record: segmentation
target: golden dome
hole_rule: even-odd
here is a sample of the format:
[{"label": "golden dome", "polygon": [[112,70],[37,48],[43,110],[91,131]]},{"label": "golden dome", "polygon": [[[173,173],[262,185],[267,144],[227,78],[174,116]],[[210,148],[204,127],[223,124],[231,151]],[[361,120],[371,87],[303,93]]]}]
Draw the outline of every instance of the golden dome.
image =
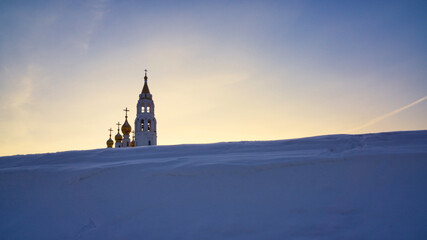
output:
[{"label": "golden dome", "polygon": [[117,135],[115,137],[115,141],[117,142],[121,142],[123,138],[122,137],[119,132],[118,134],[117,132]]},{"label": "golden dome", "polygon": [[114,143],[114,142],[111,138],[111,137],[107,140],[106,145],[107,143],[107,148],[112,148],[112,147]]},{"label": "golden dome", "polygon": [[135,147],[135,131],[132,131],[133,134],[131,143],[130,144],[131,147]]},{"label": "golden dome", "polygon": [[106,143],[107,144],[107,148],[112,148],[112,147],[114,143],[112,139],[111,138],[111,132],[113,131],[111,128],[107,130],[110,132],[109,137],[109,138]]},{"label": "golden dome", "polygon": [[125,122],[122,126],[122,128],[121,128],[124,135],[129,135],[132,129],[130,124],[128,123],[127,118],[127,116]]}]

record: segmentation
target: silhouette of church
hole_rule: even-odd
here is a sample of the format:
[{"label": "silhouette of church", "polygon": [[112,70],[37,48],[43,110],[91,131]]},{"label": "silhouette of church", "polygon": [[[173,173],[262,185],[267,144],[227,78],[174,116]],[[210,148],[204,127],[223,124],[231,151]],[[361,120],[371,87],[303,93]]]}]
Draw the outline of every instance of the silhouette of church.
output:
[{"label": "silhouette of church", "polygon": [[[106,143],[108,148],[112,148],[114,144],[115,148],[122,148],[140,146],[157,145],[157,128],[156,119],[154,113],[155,108],[153,99],[147,84],[148,77],[147,76],[147,70],[145,70],[144,85],[141,94],[139,94],[139,99],[137,103],[135,124],[134,131],[132,131],[132,128],[127,119],[128,118],[127,113],[129,111],[127,108],[123,110],[125,113],[125,121],[121,128],[123,135],[123,137],[120,133],[120,121],[116,125],[118,126],[117,133],[115,136],[115,144],[111,137],[111,132],[113,131],[110,127],[110,137]],[[129,135],[131,132],[134,134],[131,142]]]}]

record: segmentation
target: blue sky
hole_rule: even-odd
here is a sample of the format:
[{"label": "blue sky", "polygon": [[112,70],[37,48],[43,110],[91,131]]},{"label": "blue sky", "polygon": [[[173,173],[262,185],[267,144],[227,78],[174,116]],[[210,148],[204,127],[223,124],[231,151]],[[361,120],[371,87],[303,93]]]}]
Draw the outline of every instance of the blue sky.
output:
[{"label": "blue sky", "polygon": [[[5,137],[0,140],[0,155],[79,149],[102,148],[108,137],[108,129],[118,121],[124,121],[123,107],[134,110],[138,95],[142,88],[143,69],[149,69],[149,85],[155,99],[159,144],[199,143],[225,141],[281,139],[325,134],[427,129],[427,101],[422,100],[414,105],[409,105],[427,96],[427,45],[427,3],[423,1],[121,1],[1,1],[0,6],[0,91],[0,134]],[[370,125],[365,125],[382,116],[388,116]],[[389,116],[389,114],[407,105],[411,106]]]}]

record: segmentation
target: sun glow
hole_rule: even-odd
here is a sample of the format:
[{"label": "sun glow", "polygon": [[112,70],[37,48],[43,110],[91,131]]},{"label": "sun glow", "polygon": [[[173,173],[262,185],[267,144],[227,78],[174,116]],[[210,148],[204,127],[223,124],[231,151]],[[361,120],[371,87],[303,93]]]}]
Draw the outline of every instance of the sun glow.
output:
[{"label": "sun glow", "polygon": [[[93,1],[68,5],[60,0],[47,5],[13,2],[0,4],[1,27],[5,34],[0,43],[0,134],[0,155],[48,152],[78,149],[104,148],[109,135],[107,129],[124,120],[122,109],[129,108],[129,122],[133,129],[138,96],[143,86],[144,68],[150,69],[149,86],[156,105],[158,145],[227,141],[282,139],[326,134],[367,132],[427,129],[427,107],[425,98],[427,87],[424,59],[426,31],[423,24],[426,20],[424,4],[378,3],[367,5],[358,2],[334,4],[335,9],[327,9],[316,3],[239,2],[191,3],[186,1],[170,4],[137,2]],[[366,13],[363,9],[369,9],[377,14]],[[422,99],[405,106],[418,97]],[[410,35],[405,29],[413,29]]]}]

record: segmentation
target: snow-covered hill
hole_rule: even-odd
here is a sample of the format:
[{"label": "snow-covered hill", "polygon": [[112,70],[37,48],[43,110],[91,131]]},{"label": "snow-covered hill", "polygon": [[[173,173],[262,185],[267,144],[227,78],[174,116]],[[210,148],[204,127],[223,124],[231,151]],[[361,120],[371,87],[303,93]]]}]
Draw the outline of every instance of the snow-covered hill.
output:
[{"label": "snow-covered hill", "polygon": [[104,149],[6,157],[0,158],[0,239],[351,239],[427,239],[427,131],[414,131],[358,135],[333,135],[291,140],[260,142],[240,142],[194,145],[144,147],[125,149]]}]

